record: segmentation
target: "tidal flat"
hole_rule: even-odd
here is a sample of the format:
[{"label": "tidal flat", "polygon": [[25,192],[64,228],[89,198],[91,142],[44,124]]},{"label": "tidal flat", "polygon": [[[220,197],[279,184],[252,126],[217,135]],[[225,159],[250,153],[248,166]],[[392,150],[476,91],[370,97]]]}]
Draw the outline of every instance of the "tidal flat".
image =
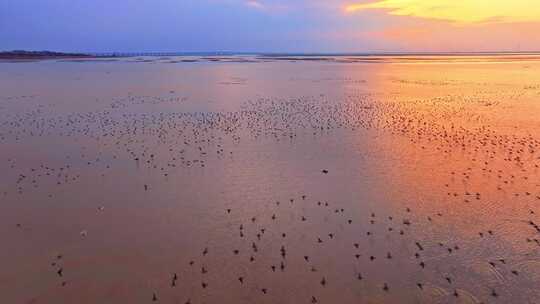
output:
[{"label": "tidal flat", "polygon": [[0,62],[0,240],[0,303],[403,303],[540,303],[540,58],[536,55],[466,56],[354,56],[314,58],[274,56],[180,56]]}]

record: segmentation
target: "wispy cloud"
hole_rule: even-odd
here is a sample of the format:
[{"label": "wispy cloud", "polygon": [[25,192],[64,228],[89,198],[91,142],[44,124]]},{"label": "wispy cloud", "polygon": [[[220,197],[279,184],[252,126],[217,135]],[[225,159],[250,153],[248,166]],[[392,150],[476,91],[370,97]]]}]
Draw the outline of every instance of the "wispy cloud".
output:
[{"label": "wispy cloud", "polygon": [[238,2],[238,3],[252,9],[260,11],[269,12],[281,12],[286,10],[290,8],[288,2],[280,0],[242,0]]},{"label": "wispy cloud", "polygon": [[249,0],[245,2],[245,6],[246,5],[249,7],[262,10],[266,8],[266,6],[262,3],[259,1],[253,0]]}]

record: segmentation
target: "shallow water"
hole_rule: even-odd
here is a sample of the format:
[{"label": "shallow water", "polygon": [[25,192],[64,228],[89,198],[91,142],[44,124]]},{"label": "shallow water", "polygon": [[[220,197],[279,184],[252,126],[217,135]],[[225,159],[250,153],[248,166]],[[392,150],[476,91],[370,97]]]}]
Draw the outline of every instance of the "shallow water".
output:
[{"label": "shallow water", "polygon": [[187,303],[540,303],[540,61],[534,57],[508,56],[500,57],[396,59],[367,64],[361,60],[316,60],[231,57],[187,63],[194,58],[124,58],[116,60],[0,62],[0,200],[1,208],[0,295],[2,303],[154,303]]}]

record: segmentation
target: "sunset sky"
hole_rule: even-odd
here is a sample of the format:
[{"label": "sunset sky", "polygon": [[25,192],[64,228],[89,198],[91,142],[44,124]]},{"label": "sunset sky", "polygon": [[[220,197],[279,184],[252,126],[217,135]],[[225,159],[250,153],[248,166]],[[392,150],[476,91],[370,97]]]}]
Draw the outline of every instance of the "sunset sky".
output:
[{"label": "sunset sky", "polygon": [[0,50],[21,49],[43,49],[63,51],[235,51],[258,52],[370,52],[495,51],[517,51],[540,50],[540,1],[532,0],[352,0],[113,0],[0,0]]}]

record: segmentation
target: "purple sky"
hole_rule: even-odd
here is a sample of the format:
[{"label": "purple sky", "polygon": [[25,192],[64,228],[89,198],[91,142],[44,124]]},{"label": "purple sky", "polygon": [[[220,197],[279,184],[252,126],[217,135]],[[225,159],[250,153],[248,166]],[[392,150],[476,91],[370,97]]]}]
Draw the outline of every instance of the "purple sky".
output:
[{"label": "purple sky", "polygon": [[[149,0],[1,0],[0,5],[0,50],[22,49],[41,50],[104,52],[113,51],[186,51],[311,52],[425,51],[440,50],[456,51],[509,50],[540,46],[539,40],[524,35],[530,24],[517,26],[512,24],[476,25],[472,27],[456,26],[451,23],[390,14],[388,10],[379,9],[348,13],[344,9],[347,5],[385,0]],[[489,37],[486,33],[498,33]]]}]

